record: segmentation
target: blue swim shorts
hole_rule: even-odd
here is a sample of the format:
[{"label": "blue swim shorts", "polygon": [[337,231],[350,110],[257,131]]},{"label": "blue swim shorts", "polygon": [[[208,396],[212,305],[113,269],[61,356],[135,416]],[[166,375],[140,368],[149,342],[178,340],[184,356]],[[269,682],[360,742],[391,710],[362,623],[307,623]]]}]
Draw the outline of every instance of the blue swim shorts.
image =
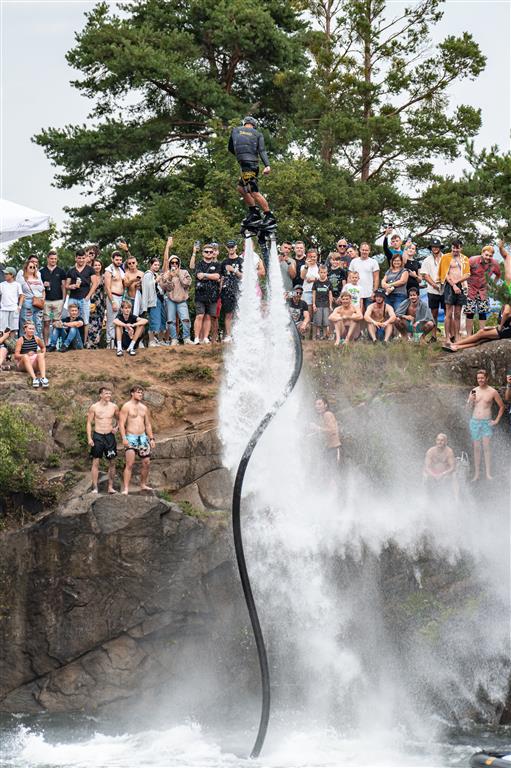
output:
[{"label": "blue swim shorts", "polygon": [[126,450],[133,449],[138,453],[140,457],[146,457],[150,455],[150,445],[149,440],[146,433],[138,434],[131,434],[127,433],[126,436],[129,445],[126,448]]},{"label": "blue swim shorts", "polygon": [[470,418],[470,428],[471,438],[473,442],[477,442],[485,438],[491,438],[493,433],[493,429],[490,423],[490,419],[480,419]]}]

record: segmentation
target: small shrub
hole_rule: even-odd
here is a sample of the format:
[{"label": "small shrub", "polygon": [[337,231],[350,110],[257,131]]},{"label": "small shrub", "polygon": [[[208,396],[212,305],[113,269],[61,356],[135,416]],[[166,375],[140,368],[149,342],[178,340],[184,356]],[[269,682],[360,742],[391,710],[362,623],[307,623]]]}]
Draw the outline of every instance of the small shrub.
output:
[{"label": "small shrub", "polygon": [[28,422],[25,418],[20,407],[5,405],[0,405],[0,495],[5,497],[15,492],[33,492],[37,486],[38,468],[28,459],[28,447],[31,442],[43,439],[42,431]]},{"label": "small shrub", "polygon": [[163,374],[160,376],[170,382],[176,382],[182,380],[190,380],[201,381],[210,383],[214,381],[214,375],[213,371],[210,367],[197,364],[185,364],[177,370],[167,374]]}]

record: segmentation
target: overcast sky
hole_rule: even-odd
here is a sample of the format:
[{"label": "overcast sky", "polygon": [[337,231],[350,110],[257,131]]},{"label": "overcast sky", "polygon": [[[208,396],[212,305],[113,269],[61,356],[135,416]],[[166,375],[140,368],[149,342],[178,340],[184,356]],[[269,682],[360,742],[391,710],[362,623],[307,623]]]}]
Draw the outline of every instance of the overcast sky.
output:
[{"label": "overcast sky", "polygon": [[[88,111],[88,103],[68,83],[76,74],[68,66],[64,56],[73,45],[75,32],[84,25],[83,13],[93,4],[77,0],[33,0],[0,0],[1,57],[1,165],[0,196],[49,214],[59,224],[64,220],[63,205],[76,205],[80,201],[79,190],[58,190],[51,186],[54,170],[42,150],[30,141],[31,136],[44,127],[57,127],[84,122]],[[434,39],[438,41],[447,35],[470,31],[488,59],[486,70],[475,82],[465,81],[451,88],[451,104],[466,103],[482,108],[483,126],[477,143],[479,147],[495,144],[508,150],[511,121],[511,57],[510,50],[511,28],[511,0],[447,0],[444,17],[434,32]],[[406,3],[395,0],[396,11]],[[461,161],[455,166],[458,171],[463,167]]]}]

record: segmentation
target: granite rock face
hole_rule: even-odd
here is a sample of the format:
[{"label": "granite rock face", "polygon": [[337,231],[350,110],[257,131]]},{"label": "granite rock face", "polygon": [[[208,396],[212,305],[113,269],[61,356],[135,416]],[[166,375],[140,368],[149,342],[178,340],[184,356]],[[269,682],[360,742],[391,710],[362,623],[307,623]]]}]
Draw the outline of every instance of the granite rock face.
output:
[{"label": "granite rock face", "polygon": [[185,515],[179,507],[152,496],[86,496],[73,500],[66,508],[16,532],[5,534],[0,542],[0,608],[1,612],[0,711],[93,711],[115,704],[130,702],[144,694],[155,693],[179,678],[180,660],[192,642],[197,666],[222,665],[222,655],[228,653],[230,621],[238,626],[247,619],[231,561],[230,539],[223,516],[201,520]]}]

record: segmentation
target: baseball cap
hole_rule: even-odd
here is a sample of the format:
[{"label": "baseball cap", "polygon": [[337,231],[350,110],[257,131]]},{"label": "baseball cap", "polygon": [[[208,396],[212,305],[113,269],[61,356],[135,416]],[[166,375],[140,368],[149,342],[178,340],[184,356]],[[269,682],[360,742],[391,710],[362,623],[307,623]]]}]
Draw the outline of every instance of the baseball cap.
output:
[{"label": "baseball cap", "polygon": [[376,295],[385,297],[386,295],[385,291],[383,289],[379,288],[374,291],[374,295],[376,296],[378,296]]},{"label": "baseball cap", "polygon": [[236,240],[228,240],[226,243],[226,245],[228,248],[235,247],[237,244]]},{"label": "baseball cap", "polygon": [[12,267],[6,267],[4,270],[4,274],[10,274],[10,275],[15,277],[16,275],[16,270]]},{"label": "baseball cap", "polygon": [[440,239],[436,237],[435,237],[430,240],[430,248],[433,247],[441,248],[442,247],[442,243]]}]

